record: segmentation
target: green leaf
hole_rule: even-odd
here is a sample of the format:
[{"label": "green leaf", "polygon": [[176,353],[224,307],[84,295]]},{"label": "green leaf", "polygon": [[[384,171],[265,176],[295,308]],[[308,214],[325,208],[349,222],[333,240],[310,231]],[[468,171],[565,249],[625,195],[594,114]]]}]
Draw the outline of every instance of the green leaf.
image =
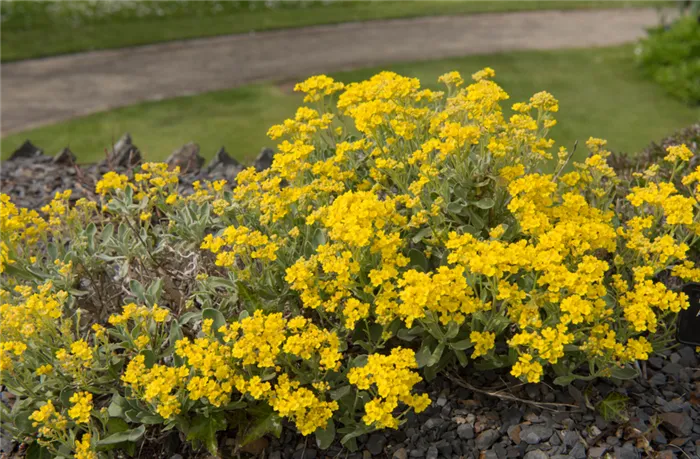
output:
[{"label": "green leaf", "polygon": [[66,387],[61,391],[59,395],[59,399],[64,407],[70,407],[72,404],[69,399],[74,395],[75,392],[76,391],[69,387]]},{"label": "green leaf", "polygon": [[277,413],[272,412],[259,420],[246,434],[241,444],[243,446],[262,437],[267,434],[270,433],[274,435],[278,438],[280,437],[282,429],[281,418]]},{"label": "green leaf", "polygon": [[226,321],[222,313],[215,309],[211,308],[207,308],[202,311],[202,320],[212,319],[213,321],[212,330],[218,333],[219,328],[226,325]]},{"label": "green leaf", "polygon": [[123,418],[125,409],[128,407],[124,398],[118,394],[114,394],[111,401],[110,405],[108,407],[108,413],[110,417],[117,418]]},{"label": "green leaf", "polygon": [[463,350],[454,350],[454,354],[455,354],[461,366],[463,367],[467,366],[468,362],[468,358]]},{"label": "green leaf", "polygon": [[[180,326],[177,320],[173,320],[171,323],[169,337],[168,335],[169,344],[170,348],[175,349],[176,343],[184,337]],[[176,365],[181,365],[183,362],[183,358],[173,352],[174,361]]]},{"label": "green leaf", "polygon": [[415,355],[416,360],[418,368],[422,368],[428,365],[431,359],[432,354],[430,349],[427,345],[423,344],[423,345]]},{"label": "green leaf", "polygon": [[408,341],[409,342],[414,340],[417,336],[417,335],[411,333],[411,331],[407,329],[403,328],[396,333],[396,336],[400,339],[404,341]]},{"label": "green leaf", "polygon": [[412,249],[408,251],[408,256],[410,260],[410,266],[421,270],[426,273],[429,269],[429,264],[427,259],[424,254],[420,251],[416,249]]},{"label": "green leaf", "polygon": [[135,442],[139,440],[144,435],[146,426],[142,425],[136,428],[120,432],[110,435],[105,438],[98,441],[97,446],[105,446],[112,445],[125,442]]},{"label": "green leaf", "polygon": [[463,340],[450,343],[449,344],[450,348],[454,349],[455,350],[463,351],[473,347],[473,344],[470,339],[465,339]]},{"label": "green leaf", "polygon": [[637,378],[639,374],[636,369],[629,367],[624,367],[622,368],[618,367],[614,367],[611,372],[611,377],[622,380],[629,380]]},{"label": "green leaf", "polygon": [[445,347],[444,343],[440,343],[435,349],[430,357],[429,361],[428,366],[431,367],[439,362],[443,354]]},{"label": "green leaf", "polygon": [[445,338],[450,339],[456,337],[459,331],[460,327],[455,321],[450,321],[446,332],[445,334]]},{"label": "green leaf", "polygon": [[216,455],[218,450],[218,443],[216,437],[217,432],[225,429],[228,425],[222,412],[212,414],[208,417],[203,415],[198,415],[192,419],[189,430],[187,433],[187,440],[196,440],[202,442],[211,454]]},{"label": "green leaf", "polygon": [[27,459],[50,459],[54,457],[47,449],[41,446],[35,441],[27,449],[24,457]]},{"label": "green leaf", "polygon": [[481,209],[490,209],[495,206],[495,202],[492,198],[488,197],[485,197],[480,200],[473,203],[475,206]]},{"label": "green leaf", "polygon": [[570,385],[573,381],[577,380],[577,377],[574,375],[563,375],[565,376],[560,376],[554,379],[553,383],[556,385],[562,386],[566,386]]},{"label": "green leaf", "polygon": [[139,281],[135,280],[131,280],[129,284],[131,292],[133,293],[136,298],[142,302],[145,302],[145,291],[143,286]]},{"label": "green leaf", "polygon": [[336,401],[344,397],[350,393],[351,389],[350,385],[345,385],[333,390],[330,392],[331,398],[332,400]]},{"label": "green leaf", "polygon": [[420,242],[424,239],[429,237],[432,233],[432,228],[428,227],[426,227],[421,229],[413,236],[412,241],[414,244],[418,244]]},{"label": "green leaf", "polygon": [[625,422],[629,419],[626,413],[627,407],[628,397],[616,392],[611,392],[602,400],[598,404],[596,408],[600,414],[606,421]]},{"label": "green leaf", "polygon": [[330,419],[325,429],[318,428],[315,432],[317,447],[322,450],[325,450],[330,447],[334,440],[336,432],[335,425],[332,419]]},{"label": "green leaf", "polygon": [[18,412],[14,414],[12,420],[12,424],[19,430],[24,433],[29,433],[37,430],[33,426],[33,422],[29,418],[34,410],[24,410]]},{"label": "green leaf", "polygon": [[107,422],[107,432],[111,434],[119,433],[124,432],[129,430],[129,426],[124,420],[117,417],[110,417]]}]

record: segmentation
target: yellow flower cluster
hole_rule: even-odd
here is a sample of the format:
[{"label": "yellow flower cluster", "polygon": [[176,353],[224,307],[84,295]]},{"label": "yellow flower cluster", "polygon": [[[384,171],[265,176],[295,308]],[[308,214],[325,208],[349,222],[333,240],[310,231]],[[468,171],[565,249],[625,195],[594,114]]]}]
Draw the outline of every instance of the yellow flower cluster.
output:
[{"label": "yellow flower cluster", "polygon": [[[273,261],[277,259],[276,253],[279,247],[275,240],[277,236],[272,236],[272,240],[258,231],[242,226],[237,227],[229,226],[222,232],[222,236],[207,235],[200,248],[205,249],[217,254],[216,263],[217,266],[229,267],[236,263],[236,257],[244,257],[245,260],[251,259]],[[230,250],[220,251],[226,245],[230,246]]]},{"label": "yellow flower cluster", "polygon": [[90,392],[77,392],[70,397],[70,401],[72,405],[67,414],[79,424],[85,424],[89,423],[90,415],[93,406],[92,402],[93,396]]},{"label": "yellow flower cluster", "polygon": [[424,410],[431,403],[427,394],[418,395],[412,394],[413,386],[422,380],[414,370],[417,366],[414,351],[399,347],[392,349],[390,355],[372,354],[368,356],[367,363],[363,366],[350,369],[348,373],[348,381],[361,390],[369,390],[374,398],[365,404],[365,414],[362,420],[368,425],[373,425],[379,428],[397,428],[401,420],[393,415],[400,402],[412,408],[418,413]]}]

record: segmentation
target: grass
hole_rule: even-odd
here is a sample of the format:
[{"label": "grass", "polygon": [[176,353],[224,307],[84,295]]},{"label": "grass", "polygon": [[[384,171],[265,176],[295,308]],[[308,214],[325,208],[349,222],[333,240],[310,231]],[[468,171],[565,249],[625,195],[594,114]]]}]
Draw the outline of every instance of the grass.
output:
[{"label": "grass", "polygon": [[2,15],[1,60],[4,62],[91,50],[117,48],[181,39],[275,29],[354,21],[409,17],[540,9],[608,8],[635,6],[674,5],[670,1],[608,0],[570,0],[406,1],[261,2],[229,1],[165,1],[117,2],[113,0],[101,2],[79,2],[71,1],[49,2],[5,1],[0,4]]},{"label": "grass", "polygon": [[[609,48],[507,53],[427,62],[390,65],[381,68],[420,78],[424,86],[437,87],[436,81],[439,74],[456,69],[466,76],[487,65],[496,69],[496,79],[511,96],[510,102],[525,100],[536,91],[547,90],[560,100],[559,124],[552,130],[552,137],[560,144],[571,148],[576,141],[583,142],[590,136],[606,138],[613,150],[635,152],[649,143],[700,119],[700,108],[692,108],[670,97],[657,85],[644,79],[635,69],[631,46]],[[277,85],[269,83],[152,103],[147,103],[85,117],[12,135],[2,139],[1,145],[4,158],[27,138],[52,154],[68,144],[82,162],[92,162],[102,158],[107,147],[122,134],[128,131],[149,160],[162,160],[176,148],[190,141],[199,142],[202,156],[211,157],[222,144],[231,154],[243,161],[250,161],[263,146],[275,146],[265,135],[268,127],[292,115],[302,98],[286,89],[290,85]],[[333,75],[344,82],[356,81],[373,75],[379,69],[365,69]]]}]

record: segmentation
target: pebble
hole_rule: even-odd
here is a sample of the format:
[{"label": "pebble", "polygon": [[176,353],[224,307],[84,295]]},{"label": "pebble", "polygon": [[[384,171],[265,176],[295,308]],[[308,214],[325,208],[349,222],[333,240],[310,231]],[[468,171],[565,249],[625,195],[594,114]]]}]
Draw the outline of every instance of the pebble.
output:
[{"label": "pebble", "polygon": [[487,450],[500,438],[500,434],[497,430],[493,429],[488,429],[479,434],[476,438],[476,445],[477,449],[482,450]]},{"label": "pebble", "polygon": [[457,434],[459,438],[469,440],[469,439],[473,439],[475,435],[474,432],[473,426],[469,424],[462,424],[458,426],[457,430]]},{"label": "pebble", "polygon": [[365,446],[369,452],[373,455],[377,455],[381,454],[383,450],[386,443],[386,437],[381,433],[377,432],[370,435],[370,436]]}]

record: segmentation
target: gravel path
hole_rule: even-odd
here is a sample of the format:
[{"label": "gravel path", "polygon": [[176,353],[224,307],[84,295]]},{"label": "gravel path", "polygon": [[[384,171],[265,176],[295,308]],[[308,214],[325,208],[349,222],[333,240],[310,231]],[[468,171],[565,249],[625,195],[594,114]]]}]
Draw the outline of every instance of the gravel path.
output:
[{"label": "gravel path", "polygon": [[630,42],[644,35],[645,29],[658,23],[659,17],[656,9],[636,9],[520,12],[366,22],[293,29],[174,42],[124,49],[93,52],[9,63],[1,65],[2,135],[138,102],[176,97],[229,88],[256,81],[283,81],[323,72],[330,72],[394,62],[423,60],[516,50],[606,46]]}]

